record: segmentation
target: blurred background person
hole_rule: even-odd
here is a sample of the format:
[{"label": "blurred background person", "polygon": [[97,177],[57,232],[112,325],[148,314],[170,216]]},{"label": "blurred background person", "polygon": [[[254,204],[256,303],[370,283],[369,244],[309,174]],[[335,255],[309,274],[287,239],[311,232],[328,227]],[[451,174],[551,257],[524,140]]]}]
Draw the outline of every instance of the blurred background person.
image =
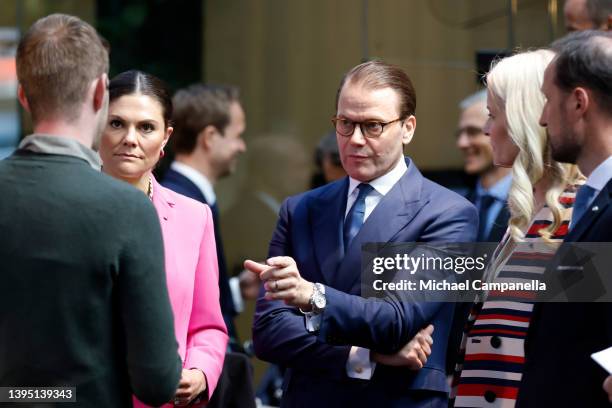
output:
[{"label": "blurred background person", "polygon": [[[223,364],[228,338],[219,303],[218,272],[212,214],[209,207],[172,191],[159,185],[151,172],[164,153],[164,149],[173,130],[171,125],[172,102],[168,91],[160,80],[149,74],[135,70],[122,73],[112,79],[109,87],[110,101],[108,118],[100,146],[100,153],[105,173],[131,184],[148,196],[157,210],[164,240],[165,267],[170,300],[174,314],[175,332],[183,365],[182,375],[174,401],[174,405],[185,406],[198,399],[205,403],[210,399],[216,386]],[[135,399],[135,407],[145,406]]]},{"label": "blurred background person", "polygon": [[2,259],[0,294],[0,385],[17,387],[75,387],[63,394],[81,406],[131,406],[131,392],[151,404],[159,405],[172,398],[179,380],[180,366],[164,275],[161,231],[153,207],[142,195],[123,183],[100,174],[100,161],[92,146],[97,146],[107,118],[108,100],[108,53],[94,28],[78,18],[62,14],[53,14],[36,21],[20,41],[17,53],[18,97],[23,107],[32,117],[35,132],[23,140],[15,153],[0,163],[0,255]]},{"label": "blurred background person", "polygon": [[490,138],[483,131],[488,118],[486,103],[486,89],[469,96],[460,103],[461,114],[456,132],[456,144],[464,156],[464,172],[477,177],[476,185],[466,196],[477,208],[479,212],[479,227],[477,241],[482,242],[499,242],[506,231],[509,214],[506,203],[512,180],[511,169],[495,166],[493,162],[493,151]]},{"label": "blurred background person", "polygon": [[[490,137],[493,150],[493,161],[496,166],[512,168],[512,183],[508,200],[511,215],[508,229],[495,252],[496,258],[491,260],[488,271],[494,281],[513,280],[517,271],[525,274],[532,273],[535,280],[540,276],[533,268],[544,267],[553,255],[540,253],[541,247],[516,246],[520,242],[561,242],[567,231],[578,182],[582,179],[575,166],[561,164],[551,158],[546,131],[538,123],[545,100],[541,90],[545,68],[555,55],[552,51],[542,49],[505,58],[494,65],[486,77],[489,118],[484,131]],[[486,406],[490,404],[507,407],[515,405],[522,374],[525,354],[524,345],[534,303],[517,295],[517,301],[501,301],[491,291],[487,299],[473,305],[462,343],[464,353],[457,367],[456,407]],[[524,254],[530,251],[538,254],[537,260]]]},{"label": "blurred background person", "polygon": [[566,29],[568,32],[594,29],[606,31],[612,29],[612,0],[565,0],[563,11]]},{"label": "blurred background person", "polygon": [[340,158],[338,146],[336,138],[335,131],[331,131],[321,138],[315,150],[314,160],[315,164],[315,171],[312,177],[311,184],[312,189],[316,188],[346,176],[346,173],[342,165]]},{"label": "blurred background person", "polygon": [[[248,175],[240,191],[239,198],[224,214],[223,228],[227,231],[224,235],[228,238],[227,259],[233,274],[239,274],[242,293],[246,302],[242,305],[245,312],[242,318],[246,326],[251,327],[254,310],[254,302],[259,294],[260,282],[258,275],[242,267],[245,258],[265,260],[268,249],[268,244],[275,227],[281,203],[286,197],[307,190],[310,165],[307,152],[302,143],[291,134],[268,134],[254,138],[249,144],[249,149],[245,156]],[[257,387],[257,396],[264,405],[280,406],[284,368],[270,363]]]},{"label": "blurred background person", "polygon": [[237,314],[236,303],[240,304],[240,294],[231,291],[226,263],[225,252],[220,229],[220,217],[214,186],[219,180],[232,174],[236,168],[238,156],[246,151],[246,145],[241,135],[247,127],[244,111],[240,102],[238,88],[226,85],[215,85],[193,84],[176,92],[173,98],[174,107],[173,124],[175,131],[170,144],[176,156],[164,176],[161,184],[169,189],[210,206],[213,216],[218,262],[221,310],[230,336],[230,348],[234,351],[242,351],[234,321]]}]

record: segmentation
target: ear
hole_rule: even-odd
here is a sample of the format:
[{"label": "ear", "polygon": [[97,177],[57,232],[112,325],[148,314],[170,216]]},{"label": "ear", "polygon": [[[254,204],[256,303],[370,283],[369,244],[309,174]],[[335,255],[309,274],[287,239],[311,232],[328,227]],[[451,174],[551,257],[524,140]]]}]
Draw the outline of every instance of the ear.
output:
[{"label": "ear", "polygon": [[173,131],[173,127],[170,126],[166,128],[165,135],[161,148],[163,149],[166,146]]},{"label": "ear", "polygon": [[26,96],[23,88],[20,83],[18,86],[18,99],[23,108],[28,112],[31,113],[30,107]]},{"label": "ear", "polygon": [[197,145],[200,146],[206,150],[209,150],[211,147],[215,138],[219,133],[216,127],[212,125],[208,125],[203,129],[200,132],[197,137]]},{"label": "ear", "polygon": [[586,89],[580,87],[576,87],[572,92],[573,97],[571,102],[570,109],[581,116],[585,114],[589,108],[591,103],[591,99],[589,94]]},{"label": "ear", "polygon": [[416,127],[416,118],[414,115],[410,115],[409,117],[404,120],[402,128],[402,144],[406,145],[410,143],[413,137]]},{"label": "ear", "polygon": [[106,73],[103,73],[96,81],[94,91],[93,104],[94,112],[97,112],[104,107],[105,101],[105,96],[107,91],[108,85],[108,78]]}]

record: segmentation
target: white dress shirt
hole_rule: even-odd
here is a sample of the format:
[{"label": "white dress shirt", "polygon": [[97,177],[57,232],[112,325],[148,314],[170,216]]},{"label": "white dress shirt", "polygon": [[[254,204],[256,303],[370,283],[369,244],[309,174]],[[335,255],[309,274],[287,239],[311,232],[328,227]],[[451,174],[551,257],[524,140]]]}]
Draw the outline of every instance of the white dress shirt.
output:
[{"label": "white dress shirt", "polygon": [[173,161],[170,167],[173,170],[187,178],[197,186],[203,195],[208,205],[212,207],[216,202],[216,195],[214,191],[213,187],[210,181],[201,173],[197,170],[188,165],[177,161]]},{"label": "white dress shirt", "polygon": [[596,192],[591,199],[587,204],[587,208],[606,185],[612,177],[612,156],[610,156],[595,168],[587,179],[585,184],[593,188]]}]

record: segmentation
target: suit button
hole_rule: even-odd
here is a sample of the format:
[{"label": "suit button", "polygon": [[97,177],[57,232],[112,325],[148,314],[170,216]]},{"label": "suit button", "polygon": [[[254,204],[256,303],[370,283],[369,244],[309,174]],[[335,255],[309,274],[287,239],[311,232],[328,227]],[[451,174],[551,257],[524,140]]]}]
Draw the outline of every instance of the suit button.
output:
[{"label": "suit button", "polygon": [[486,391],[484,395],[484,397],[487,402],[492,403],[496,400],[496,394],[492,391]]},{"label": "suit button", "polygon": [[359,374],[361,374],[363,372],[363,368],[361,366],[357,366],[355,369],[355,372]]},{"label": "suit button", "polygon": [[502,342],[500,338],[497,336],[493,336],[490,341],[491,346],[496,349],[500,348]]}]

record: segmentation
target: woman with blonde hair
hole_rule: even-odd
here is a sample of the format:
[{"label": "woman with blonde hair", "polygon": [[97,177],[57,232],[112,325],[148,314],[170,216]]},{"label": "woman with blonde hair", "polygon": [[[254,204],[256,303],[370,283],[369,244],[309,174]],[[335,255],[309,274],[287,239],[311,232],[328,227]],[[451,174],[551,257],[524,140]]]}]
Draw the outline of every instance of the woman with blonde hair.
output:
[{"label": "woman with blonde hair", "polygon": [[[554,249],[547,245],[516,245],[522,241],[532,244],[561,242],[567,231],[576,189],[582,177],[575,166],[556,162],[552,159],[545,129],[538,125],[545,99],[540,90],[543,80],[544,71],[555,55],[551,50],[541,49],[510,56],[495,63],[486,78],[489,118],[484,132],[491,137],[495,165],[512,168],[513,179],[508,200],[510,215],[508,230],[496,250],[485,279],[497,281],[523,279],[536,279],[546,262],[552,257]],[[524,361],[524,342],[533,308],[533,299],[523,293],[506,294],[501,298],[491,291],[483,302],[475,303],[469,316],[462,343],[462,356],[457,365],[454,384],[455,406],[514,406],[518,392]]]}]

